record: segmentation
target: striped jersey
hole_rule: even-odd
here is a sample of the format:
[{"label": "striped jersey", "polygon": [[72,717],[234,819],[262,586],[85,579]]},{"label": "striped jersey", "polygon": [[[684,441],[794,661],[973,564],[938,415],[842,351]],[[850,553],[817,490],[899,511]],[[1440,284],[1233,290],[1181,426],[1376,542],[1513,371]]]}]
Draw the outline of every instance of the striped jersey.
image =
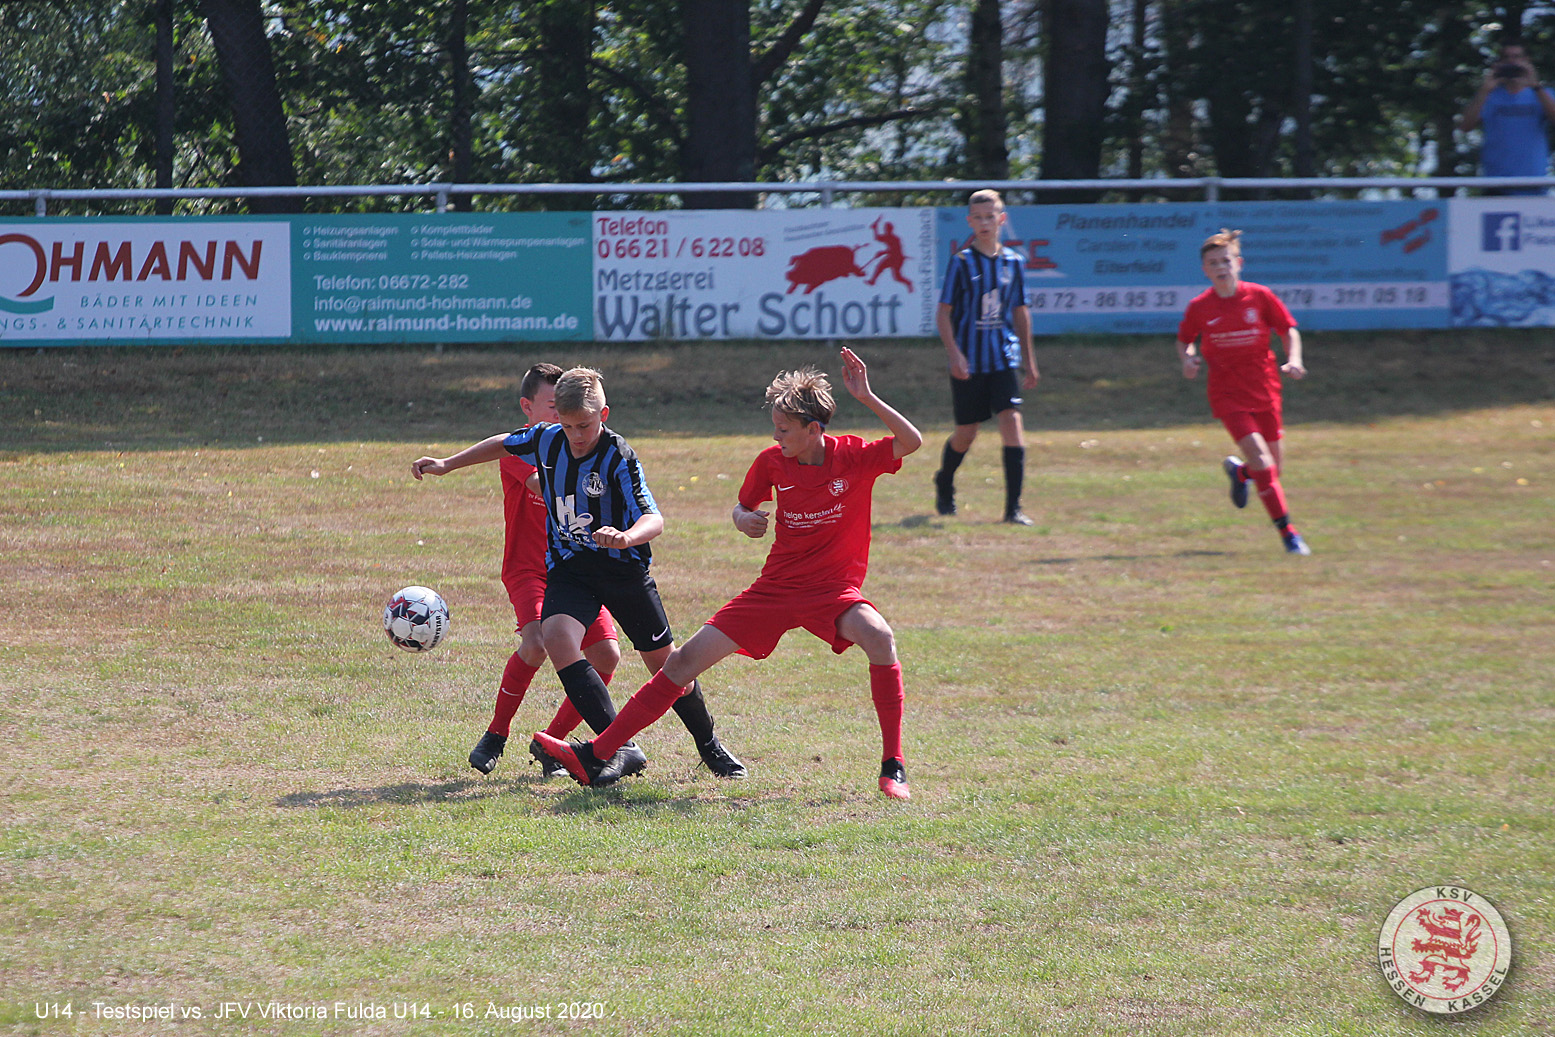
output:
[{"label": "striped jersey", "polygon": [[1026,305],[1023,258],[1014,250],[1001,246],[998,256],[990,257],[969,246],[952,256],[946,271],[940,302],[952,307],[951,316],[956,343],[966,356],[970,373],[986,373],[1018,367],[1020,360],[1020,343],[1013,329],[1013,315],[1015,308]]},{"label": "striped jersey", "polygon": [[634,563],[645,571],[651,563],[651,549],[647,543],[624,550],[602,548],[595,543],[592,533],[606,525],[624,532],[645,514],[658,512],[637,454],[621,436],[604,426],[594,450],[582,458],[573,457],[561,425],[552,423],[536,423],[513,431],[502,441],[506,451],[537,467],[547,514],[547,566],[552,569],[561,561],[576,558],[609,558]]}]

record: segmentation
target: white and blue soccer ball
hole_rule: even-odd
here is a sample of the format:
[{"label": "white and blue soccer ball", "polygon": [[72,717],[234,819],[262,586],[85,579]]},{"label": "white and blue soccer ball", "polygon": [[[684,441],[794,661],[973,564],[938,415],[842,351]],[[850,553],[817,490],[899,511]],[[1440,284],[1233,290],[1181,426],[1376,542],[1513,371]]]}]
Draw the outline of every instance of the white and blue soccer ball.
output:
[{"label": "white and blue soccer ball", "polygon": [[440,644],[447,632],[450,621],[450,614],[446,603],[437,592],[422,586],[407,586],[393,595],[384,609],[384,628],[387,636],[396,646],[407,651],[420,652],[430,651]]}]

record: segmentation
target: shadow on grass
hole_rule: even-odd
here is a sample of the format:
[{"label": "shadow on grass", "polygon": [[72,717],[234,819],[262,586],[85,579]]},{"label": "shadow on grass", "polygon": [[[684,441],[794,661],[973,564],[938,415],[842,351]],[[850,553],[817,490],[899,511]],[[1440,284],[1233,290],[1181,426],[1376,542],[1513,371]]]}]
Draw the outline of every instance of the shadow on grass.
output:
[{"label": "shadow on grass", "polygon": [[514,785],[527,784],[522,778],[497,783],[463,779],[438,783],[408,782],[366,789],[346,788],[315,792],[299,792],[281,797],[275,801],[277,806],[296,809],[316,808],[329,806],[350,809],[383,804],[410,805],[429,803],[464,802],[492,797],[511,791]]},{"label": "shadow on grass", "polygon": [[1033,559],[1031,564],[1042,565],[1064,565],[1088,562],[1134,562],[1148,560],[1158,560],[1169,557],[1183,559],[1203,557],[1227,557],[1231,552],[1211,550],[1183,550],[1178,552],[1143,554],[1105,554],[1101,555],[1041,558]]},{"label": "shadow on grass", "polygon": [[686,817],[704,813],[709,809],[738,811],[757,806],[784,805],[796,802],[791,792],[786,790],[754,795],[744,790],[734,795],[726,794],[727,785],[695,784],[673,789],[657,784],[629,781],[602,788],[571,787],[550,806],[551,813],[583,817],[604,815],[622,810],[641,817],[671,816]]},{"label": "shadow on grass", "polygon": [[[521,776],[500,781],[462,779],[440,782],[405,782],[373,788],[348,788],[298,792],[277,798],[274,805],[290,809],[314,809],[328,807],[350,810],[379,805],[407,806],[442,803],[468,803],[556,783],[536,776]],[[739,809],[747,804],[748,797],[710,799],[704,787],[677,793],[662,787],[631,783],[595,789],[575,787],[565,791],[553,804],[550,812],[580,816],[598,815],[623,809],[645,817],[664,815],[692,816],[712,804]],[[787,795],[761,799],[762,803],[786,801]]]},{"label": "shadow on grass", "polygon": [[[611,345],[541,343],[452,347],[438,352],[423,346],[345,347],[97,347],[0,351],[0,451],[149,450],[339,442],[466,443],[522,423],[516,386],[523,371],[536,360],[595,366],[605,374],[616,431],[631,436],[767,435],[762,391],[776,372],[814,363],[836,377],[836,354],[824,342]],[[1543,328],[1320,333],[1307,346],[1308,379],[1286,385],[1286,415],[1291,421],[1353,424],[1555,399],[1555,339]],[[1027,431],[1161,428],[1210,420],[1203,382],[1182,379],[1170,335],[1038,339],[1043,380],[1026,405]],[[857,343],[877,391],[922,428],[936,430],[951,424],[943,351],[936,340]],[[852,399],[842,398],[834,431],[874,434],[879,423]]]}]

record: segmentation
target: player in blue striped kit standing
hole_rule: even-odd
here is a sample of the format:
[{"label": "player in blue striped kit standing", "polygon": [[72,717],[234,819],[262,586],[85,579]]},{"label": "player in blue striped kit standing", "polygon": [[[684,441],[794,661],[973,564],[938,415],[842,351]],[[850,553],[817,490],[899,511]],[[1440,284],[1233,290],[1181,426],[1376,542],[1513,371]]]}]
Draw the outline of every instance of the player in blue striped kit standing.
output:
[{"label": "player in blue striped kit standing", "polygon": [[[596,734],[605,730],[617,715],[605,684],[581,651],[584,634],[604,606],[626,632],[651,674],[656,674],[675,646],[670,624],[652,576],[650,542],[665,528],[636,453],[621,436],[604,425],[609,413],[599,372],[577,367],[562,375],[555,388],[556,423],[537,423],[489,437],[446,458],[423,457],[412,463],[413,476],[437,475],[511,454],[535,465],[540,495],[548,507],[547,582],[541,618],[541,637],[570,701]],[[673,707],[694,739],[701,759],[716,776],[744,778],[747,769],[722,746],[699,686],[695,684]],[[625,775],[641,770],[646,760],[634,744],[626,743],[616,767]]]},{"label": "player in blue striped kit standing", "polygon": [[935,473],[936,509],[942,515],[956,514],[954,476],[984,422],[996,416],[1002,443],[1006,493],[1003,521],[1022,526],[1033,525],[1020,506],[1026,459],[1021,415],[1022,391],[1034,389],[1040,377],[1032,348],[1030,312],[1025,299],[1025,262],[1017,252],[1002,245],[999,237],[1008,217],[1000,194],[984,189],[970,195],[968,221],[974,233],[972,245],[955,254],[948,265],[935,322],[948,356],[955,428],[943,447],[941,468]]}]

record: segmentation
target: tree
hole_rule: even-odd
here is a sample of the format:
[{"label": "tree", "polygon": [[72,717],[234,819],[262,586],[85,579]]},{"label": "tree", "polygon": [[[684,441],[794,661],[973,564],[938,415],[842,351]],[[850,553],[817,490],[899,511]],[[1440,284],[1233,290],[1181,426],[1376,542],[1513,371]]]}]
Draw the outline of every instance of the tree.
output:
[{"label": "tree", "polygon": [[[231,100],[239,160],[237,171],[240,179],[247,186],[295,186],[297,182],[286,118],[281,102],[259,0],[202,0],[202,6]],[[301,211],[300,198],[250,198],[248,207],[255,212]]]},{"label": "tree", "polygon": [[[449,171],[452,181],[458,183],[468,182],[472,168],[472,85],[467,44],[468,20],[468,0],[453,0],[450,7],[447,47],[451,85],[451,100],[449,118]],[[471,201],[466,195],[453,200],[455,208],[469,209]]]},{"label": "tree", "polygon": [[[685,28],[686,124],[682,156],[682,175],[690,182],[749,181],[755,180],[756,124],[756,71],[752,68],[749,6],[727,0],[680,0]],[[682,195],[685,206],[692,208],[751,208],[756,203],[752,195],[715,192],[696,192]]]},{"label": "tree", "polygon": [[[174,15],[173,0],[156,0],[155,18],[156,26],[156,85],[155,184],[157,188],[172,188],[175,161],[174,140],[176,117],[174,71]],[[173,208],[171,200],[158,201],[156,209],[159,214],[170,214]]]},{"label": "tree", "polygon": [[[1106,50],[1109,15],[1107,0],[1048,0],[1045,19],[1047,58],[1044,73],[1044,110],[1042,172],[1043,179],[1091,179],[1099,176],[1108,90],[1109,65]],[[1070,201],[1079,197],[1069,193]]]},{"label": "tree", "polygon": [[966,177],[975,180],[1001,180],[1009,177],[1008,127],[1005,118],[1003,68],[1003,25],[1000,0],[974,0],[969,28],[966,69],[966,99],[959,113],[958,121],[966,143]]}]

